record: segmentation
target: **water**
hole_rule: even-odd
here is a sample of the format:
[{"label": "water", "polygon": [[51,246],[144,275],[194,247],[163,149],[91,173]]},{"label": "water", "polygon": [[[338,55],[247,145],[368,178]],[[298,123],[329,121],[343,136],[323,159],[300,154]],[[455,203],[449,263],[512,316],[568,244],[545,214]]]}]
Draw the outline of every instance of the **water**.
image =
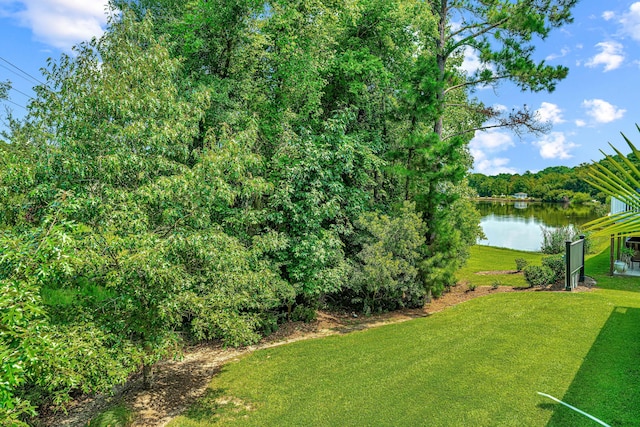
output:
[{"label": "water", "polygon": [[542,227],[549,228],[556,228],[569,225],[579,226],[600,216],[589,205],[580,205],[576,206],[550,203],[510,202],[477,202],[477,208],[481,214],[481,224],[487,239],[477,241],[481,245],[488,245],[528,251],[540,251],[543,240]]}]

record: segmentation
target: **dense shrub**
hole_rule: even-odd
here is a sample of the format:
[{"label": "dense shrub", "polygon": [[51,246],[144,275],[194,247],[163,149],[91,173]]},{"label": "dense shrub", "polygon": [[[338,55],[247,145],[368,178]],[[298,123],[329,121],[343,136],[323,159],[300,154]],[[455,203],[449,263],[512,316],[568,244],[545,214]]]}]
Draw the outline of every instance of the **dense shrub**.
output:
[{"label": "dense shrub", "polygon": [[426,294],[425,286],[419,278],[418,263],[422,258],[420,250],[425,241],[425,225],[413,204],[405,203],[399,214],[394,217],[372,213],[362,215],[355,225],[369,235],[352,266],[350,278],[343,295],[351,297],[346,303],[367,313],[395,309],[401,307],[417,307],[423,305]]},{"label": "dense shrub", "polygon": [[529,265],[523,269],[525,279],[531,287],[545,287],[553,282],[554,276],[554,272],[550,268],[545,266]]},{"label": "dense shrub", "polygon": [[541,248],[541,252],[548,254],[556,254],[563,253],[565,250],[567,240],[576,241],[581,234],[585,234],[585,249],[587,253],[589,253],[591,246],[588,236],[575,226],[570,225],[568,226],[563,226],[556,228],[548,228],[542,227],[543,241]]},{"label": "dense shrub", "polygon": [[517,258],[515,259],[516,267],[517,271],[521,271],[528,265],[528,261],[526,259],[522,258]]},{"label": "dense shrub", "polygon": [[552,282],[554,283],[560,280],[564,280],[566,269],[566,263],[562,255],[553,255],[551,256],[543,257],[541,261],[543,266],[548,267],[553,273],[553,278]]},{"label": "dense shrub", "polygon": [[571,203],[574,204],[581,204],[590,202],[593,198],[590,194],[582,192],[575,192],[571,197]]}]

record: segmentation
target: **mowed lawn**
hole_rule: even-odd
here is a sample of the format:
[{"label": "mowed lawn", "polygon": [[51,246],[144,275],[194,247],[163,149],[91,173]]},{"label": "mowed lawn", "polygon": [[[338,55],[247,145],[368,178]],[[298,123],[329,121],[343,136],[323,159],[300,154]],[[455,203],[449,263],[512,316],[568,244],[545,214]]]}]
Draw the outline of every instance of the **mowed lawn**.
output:
[{"label": "mowed lawn", "polygon": [[[307,341],[255,352],[225,366],[212,381],[206,397],[184,414],[172,421],[171,426],[582,426],[598,424],[536,393],[548,393],[593,415],[613,426],[640,425],[640,295],[640,279],[607,278],[606,288],[588,292],[523,292],[494,294],[466,302],[429,317],[345,335]],[[602,256],[588,260],[601,269]]]},{"label": "mowed lawn", "polygon": [[520,251],[494,247],[476,245],[470,248],[470,257],[465,266],[456,273],[460,283],[467,284],[473,284],[483,286],[489,286],[496,283],[503,286],[522,287],[527,287],[528,285],[522,274],[510,274],[512,273],[478,275],[477,272],[497,272],[516,271],[516,266],[515,259],[521,258],[526,260],[530,264],[540,264],[544,254],[540,253]]}]

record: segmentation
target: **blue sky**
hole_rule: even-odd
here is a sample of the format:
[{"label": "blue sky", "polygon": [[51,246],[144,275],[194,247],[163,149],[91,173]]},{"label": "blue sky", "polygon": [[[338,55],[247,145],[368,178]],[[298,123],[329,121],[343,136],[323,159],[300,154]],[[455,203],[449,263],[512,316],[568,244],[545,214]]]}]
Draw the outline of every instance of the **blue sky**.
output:
[{"label": "blue sky", "polygon": [[[634,125],[640,118],[640,2],[617,0],[602,1],[582,0],[574,10],[575,22],[551,33],[545,41],[537,41],[536,58],[553,65],[560,64],[569,67],[569,76],[558,84],[554,94],[522,92],[509,83],[503,83],[495,90],[490,88],[478,90],[475,95],[486,104],[510,110],[525,104],[552,125],[549,133],[541,136],[526,135],[521,138],[508,131],[500,130],[477,133],[469,146],[475,159],[474,171],[487,174],[535,172],[550,166],[564,165],[573,166],[601,158],[600,149],[610,152],[608,141],[623,149],[622,132],[640,144],[640,137]],[[33,94],[34,79],[25,75],[22,71],[42,81],[40,68],[45,67],[49,57],[56,59],[63,52],[69,52],[72,45],[100,34],[105,25],[106,0],[0,0],[0,81],[11,80],[14,86],[8,106],[19,116]],[[478,66],[474,52],[466,52],[464,67],[470,71]]]}]

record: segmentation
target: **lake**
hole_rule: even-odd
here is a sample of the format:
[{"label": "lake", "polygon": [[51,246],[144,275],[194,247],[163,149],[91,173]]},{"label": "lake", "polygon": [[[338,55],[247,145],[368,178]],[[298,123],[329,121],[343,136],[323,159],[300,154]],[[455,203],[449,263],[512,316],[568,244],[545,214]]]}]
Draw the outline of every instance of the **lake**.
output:
[{"label": "lake", "polygon": [[599,217],[591,205],[577,205],[533,202],[515,202],[481,201],[476,206],[481,214],[481,224],[487,239],[477,241],[481,245],[488,245],[528,251],[540,251],[543,239],[542,228],[556,228],[569,225],[579,226]]}]

